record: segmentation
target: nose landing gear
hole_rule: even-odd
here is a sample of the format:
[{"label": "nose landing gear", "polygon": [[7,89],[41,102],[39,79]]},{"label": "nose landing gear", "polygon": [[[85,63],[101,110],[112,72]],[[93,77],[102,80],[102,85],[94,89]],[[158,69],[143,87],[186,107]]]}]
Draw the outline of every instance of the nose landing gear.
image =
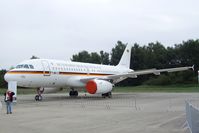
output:
[{"label": "nose landing gear", "polygon": [[41,94],[44,92],[44,88],[38,88],[37,91],[37,95],[35,96],[35,100],[38,101],[42,101],[42,99],[43,99]]}]

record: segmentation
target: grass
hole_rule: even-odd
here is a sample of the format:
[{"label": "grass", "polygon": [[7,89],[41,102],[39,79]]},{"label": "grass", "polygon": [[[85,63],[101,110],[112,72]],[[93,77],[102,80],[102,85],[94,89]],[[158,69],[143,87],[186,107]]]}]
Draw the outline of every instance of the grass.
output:
[{"label": "grass", "polygon": [[[199,85],[197,84],[191,84],[187,85],[176,85],[160,86],[153,86],[145,85],[130,87],[115,87],[113,88],[113,92],[163,92],[168,93],[166,92],[173,93],[185,93],[189,92],[190,93],[195,92],[199,92]],[[23,88],[18,88],[18,94],[37,94],[36,89],[32,88],[27,88],[29,89]],[[3,95],[5,93],[6,89],[7,88],[0,88],[0,95]],[[69,91],[65,89],[60,92],[66,93]]]},{"label": "grass", "polygon": [[172,93],[177,92],[181,93],[186,92],[199,92],[199,85],[197,84],[191,84],[187,85],[176,85],[160,86],[152,86],[144,85],[132,87],[115,87],[113,92],[170,92]]},{"label": "grass", "polygon": [[[37,94],[36,89],[30,88],[26,89],[28,88],[18,88],[17,93],[18,94],[36,94],[36,92]],[[7,89],[5,88],[0,88],[0,95],[4,95],[4,93],[5,93]]]}]

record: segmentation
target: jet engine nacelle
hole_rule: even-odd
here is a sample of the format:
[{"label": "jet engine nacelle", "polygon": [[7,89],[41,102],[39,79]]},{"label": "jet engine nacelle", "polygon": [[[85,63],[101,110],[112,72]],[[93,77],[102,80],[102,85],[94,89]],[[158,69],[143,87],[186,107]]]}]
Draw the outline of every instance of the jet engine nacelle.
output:
[{"label": "jet engine nacelle", "polygon": [[57,88],[45,87],[41,87],[40,89],[39,87],[39,91],[42,93],[46,93],[44,94],[50,93],[54,93],[62,90],[60,89],[62,88]]},{"label": "jet engine nacelle", "polygon": [[110,82],[102,80],[91,80],[87,82],[86,87],[87,92],[91,94],[102,94],[107,93],[111,91],[112,91],[113,86]]}]

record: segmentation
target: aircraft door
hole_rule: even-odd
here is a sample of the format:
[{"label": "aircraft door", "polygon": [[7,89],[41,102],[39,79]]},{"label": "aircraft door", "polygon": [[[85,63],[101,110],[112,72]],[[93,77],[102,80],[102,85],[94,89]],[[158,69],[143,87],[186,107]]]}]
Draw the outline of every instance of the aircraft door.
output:
[{"label": "aircraft door", "polygon": [[50,76],[51,72],[50,66],[48,61],[43,60],[41,63],[42,63],[43,69],[43,75],[46,76]]}]

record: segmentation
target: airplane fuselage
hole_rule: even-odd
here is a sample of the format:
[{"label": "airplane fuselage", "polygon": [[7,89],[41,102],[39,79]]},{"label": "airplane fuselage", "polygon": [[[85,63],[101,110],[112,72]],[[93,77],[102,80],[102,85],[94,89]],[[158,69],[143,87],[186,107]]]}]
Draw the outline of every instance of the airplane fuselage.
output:
[{"label": "airplane fuselage", "polygon": [[100,65],[88,63],[72,62],[68,62],[59,60],[39,59],[32,59],[34,60],[29,60],[19,63],[16,68],[11,70],[5,75],[5,79],[9,79],[9,81],[16,81],[18,86],[25,87],[67,87],[65,86],[74,87],[85,87],[85,83],[80,80],[83,77],[97,78],[98,77],[113,75],[123,73],[127,73],[133,70],[129,69],[115,66],[105,65]]}]

